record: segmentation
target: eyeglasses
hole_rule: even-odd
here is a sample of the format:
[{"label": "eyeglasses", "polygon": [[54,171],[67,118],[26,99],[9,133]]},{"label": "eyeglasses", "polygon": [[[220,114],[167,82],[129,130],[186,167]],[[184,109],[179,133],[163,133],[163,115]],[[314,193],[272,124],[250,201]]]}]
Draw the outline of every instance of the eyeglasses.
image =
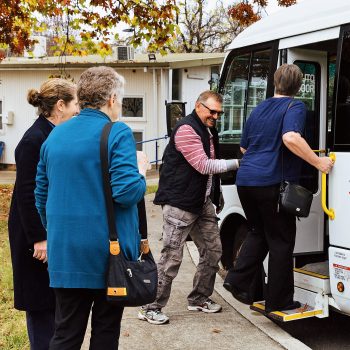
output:
[{"label": "eyeglasses", "polygon": [[205,103],[200,102],[201,106],[202,105],[209,110],[209,112],[213,117],[216,113],[218,117],[219,117],[224,114],[224,111],[219,111],[211,109],[204,104]]}]

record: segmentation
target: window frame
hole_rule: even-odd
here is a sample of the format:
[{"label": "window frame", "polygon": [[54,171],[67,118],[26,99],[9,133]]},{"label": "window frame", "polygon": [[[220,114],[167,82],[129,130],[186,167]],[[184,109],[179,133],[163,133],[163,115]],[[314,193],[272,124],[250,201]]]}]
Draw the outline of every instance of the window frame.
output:
[{"label": "window frame", "polygon": [[131,95],[126,95],[122,98],[141,98],[142,100],[142,117],[124,117],[122,114],[122,107],[120,113],[120,118],[118,118],[122,121],[128,122],[139,121],[146,121],[146,117],[145,113],[146,111],[145,104],[146,100],[146,96],[141,94],[129,94]]},{"label": "window frame", "polygon": [[[139,142],[137,141],[136,140],[134,134],[137,133],[141,133],[142,137],[141,138],[141,142],[145,141],[144,140],[144,134],[145,134],[144,130],[136,129],[132,129],[132,133],[135,141],[135,143]],[[144,149],[144,142],[143,144],[142,142],[140,151],[143,151]],[[137,147],[138,145],[136,144],[136,149],[138,150]]]},{"label": "window frame", "polygon": [[334,84],[333,104],[332,109],[332,119],[330,137],[331,143],[329,146],[332,151],[340,152],[344,151],[348,152],[350,148],[350,143],[346,144],[336,143],[336,135],[335,131],[337,118],[336,113],[338,105],[338,95],[340,72],[342,57],[343,40],[345,32],[350,32],[350,26],[349,24],[341,26],[338,41],[337,53],[336,64],[336,70]]}]

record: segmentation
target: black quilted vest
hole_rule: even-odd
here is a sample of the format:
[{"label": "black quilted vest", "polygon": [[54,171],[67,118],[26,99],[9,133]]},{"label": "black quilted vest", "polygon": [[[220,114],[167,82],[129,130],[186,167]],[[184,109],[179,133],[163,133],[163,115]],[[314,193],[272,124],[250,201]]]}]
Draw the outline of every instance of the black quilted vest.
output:
[{"label": "black quilted vest", "polygon": [[[155,197],[154,204],[161,205],[167,204],[196,214],[200,214],[205,201],[206,188],[208,179],[208,175],[203,175],[198,172],[188,163],[180,152],[176,150],[174,139],[177,129],[183,125],[190,125],[201,138],[205,153],[210,157],[210,136],[206,127],[202,122],[195,111],[188,115],[177,123],[172,132],[170,140],[164,152],[163,158],[163,162],[160,173],[159,187]],[[219,175],[213,175],[213,181],[211,198],[214,204],[218,204],[220,192],[220,180]],[[213,136],[214,146],[216,158],[219,158],[218,136],[216,128],[211,128],[210,130]]]}]

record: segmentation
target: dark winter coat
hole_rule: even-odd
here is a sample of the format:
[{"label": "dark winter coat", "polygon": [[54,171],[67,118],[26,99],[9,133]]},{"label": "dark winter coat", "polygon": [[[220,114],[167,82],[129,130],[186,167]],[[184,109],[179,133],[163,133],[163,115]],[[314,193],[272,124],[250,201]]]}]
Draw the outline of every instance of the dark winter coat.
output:
[{"label": "dark winter coat", "polygon": [[46,240],[46,231],[42,225],[39,215],[35,206],[35,200],[34,195],[36,171],[39,160],[40,150],[41,146],[54,127],[44,116],[40,116],[25,133],[15,150],[15,154],[17,173],[11,205],[8,224],[11,255],[13,270],[14,292],[14,307],[19,310],[34,311],[53,309],[55,304],[54,295],[52,290],[49,286],[49,279],[47,269],[47,264],[33,258],[33,246],[35,242]]}]

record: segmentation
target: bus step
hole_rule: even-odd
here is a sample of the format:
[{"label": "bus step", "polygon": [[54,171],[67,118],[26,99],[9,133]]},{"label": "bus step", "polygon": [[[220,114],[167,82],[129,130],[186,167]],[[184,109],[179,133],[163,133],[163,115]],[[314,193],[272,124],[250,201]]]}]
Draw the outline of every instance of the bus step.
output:
[{"label": "bus step", "polygon": [[318,293],[325,294],[330,294],[330,285],[329,274],[325,274],[314,272],[312,269],[305,267],[301,268],[294,268],[294,282],[295,286],[301,288]]},{"label": "bus step", "polygon": [[324,310],[317,310],[310,306],[306,304],[302,304],[300,308],[289,310],[274,311],[267,314],[265,312],[265,304],[264,300],[259,302],[254,302],[250,307],[250,309],[256,311],[265,315],[271,318],[281,322],[285,322],[302,319],[316,316],[322,314]]}]

